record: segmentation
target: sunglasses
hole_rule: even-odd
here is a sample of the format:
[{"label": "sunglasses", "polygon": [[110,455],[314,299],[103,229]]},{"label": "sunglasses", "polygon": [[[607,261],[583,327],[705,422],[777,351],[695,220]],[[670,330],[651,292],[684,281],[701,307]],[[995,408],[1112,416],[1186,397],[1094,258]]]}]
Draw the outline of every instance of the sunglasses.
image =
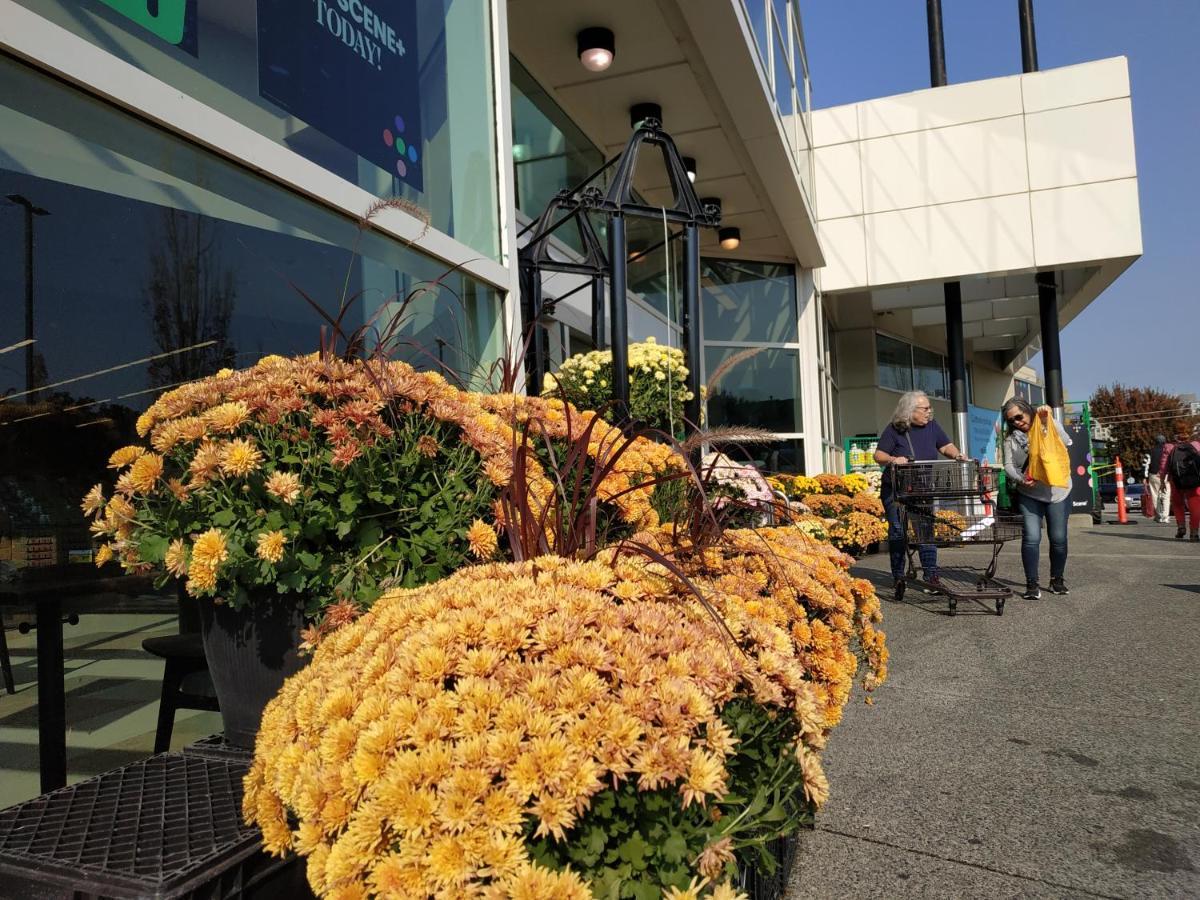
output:
[{"label": "sunglasses", "polygon": [[1025,421],[1026,417],[1024,413],[1019,413],[1015,415],[1010,417],[1006,420],[1008,424],[1013,425],[1018,425],[1022,422]]}]

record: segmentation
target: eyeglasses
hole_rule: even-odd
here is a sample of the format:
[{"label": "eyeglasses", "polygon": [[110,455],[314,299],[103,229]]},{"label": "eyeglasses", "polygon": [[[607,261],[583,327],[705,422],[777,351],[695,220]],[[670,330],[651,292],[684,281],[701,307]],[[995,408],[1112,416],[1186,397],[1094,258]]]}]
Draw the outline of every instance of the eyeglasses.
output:
[{"label": "eyeglasses", "polygon": [[931,411],[932,407],[928,405],[923,406],[916,406],[914,410],[921,411]]}]

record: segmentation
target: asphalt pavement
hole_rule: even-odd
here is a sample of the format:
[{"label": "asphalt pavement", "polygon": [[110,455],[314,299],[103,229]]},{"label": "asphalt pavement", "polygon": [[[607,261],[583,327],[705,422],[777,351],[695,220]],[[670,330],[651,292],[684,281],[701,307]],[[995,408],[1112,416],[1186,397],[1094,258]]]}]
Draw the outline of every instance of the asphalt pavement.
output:
[{"label": "asphalt pavement", "polygon": [[[1140,521],[1136,525],[1073,526],[1069,536],[1068,595],[1009,600],[1001,618],[988,607],[960,604],[957,617],[948,617],[944,600],[910,592],[903,603],[884,602],[884,625],[891,654],[890,677],[867,706],[858,691],[831,737],[824,758],[832,793],[813,831],[804,833],[787,897],[799,898],[1015,897],[1200,898],[1200,545],[1173,540],[1174,527]],[[1024,585],[1017,541],[1001,553],[998,575],[1019,591]],[[856,571],[891,594],[886,553],[865,558]],[[981,564],[977,549],[941,550],[941,565]],[[1048,582],[1048,561],[1043,541],[1042,580]]]}]

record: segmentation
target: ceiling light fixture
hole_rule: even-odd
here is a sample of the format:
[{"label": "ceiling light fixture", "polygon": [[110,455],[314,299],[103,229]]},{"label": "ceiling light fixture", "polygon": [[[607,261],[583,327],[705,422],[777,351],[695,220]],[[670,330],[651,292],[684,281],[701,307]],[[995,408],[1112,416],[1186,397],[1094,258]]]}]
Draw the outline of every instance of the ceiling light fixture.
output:
[{"label": "ceiling light fixture", "polygon": [[599,27],[588,27],[577,33],[577,51],[581,64],[588,70],[592,72],[601,72],[609,68],[615,58],[615,42],[613,32],[607,28]]},{"label": "ceiling light fixture", "polygon": [[725,250],[736,250],[740,245],[740,229],[736,227],[719,228],[718,237],[721,248]]},{"label": "ceiling light fixture", "polygon": [[696,180],[697,172],[696,158],[685,156],[681,158],[687,176],[690,182],[694,184]]},{"label": "ceiling light fixture", "polygon": [[631,127],[638,128],[644,120],[653,118],[662,124],[663,120],[662,115],[662,108],[660,104],[649,102],[637,103],[630,107],[630,119]]}]

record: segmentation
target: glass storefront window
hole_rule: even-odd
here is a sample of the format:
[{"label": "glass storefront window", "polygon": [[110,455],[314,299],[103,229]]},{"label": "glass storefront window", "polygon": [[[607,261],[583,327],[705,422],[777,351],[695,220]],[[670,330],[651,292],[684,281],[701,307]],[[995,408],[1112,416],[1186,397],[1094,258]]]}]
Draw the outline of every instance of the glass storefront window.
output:
[{"label": "glass storefront window", "polygon": [[911,346],[905,342],[877,333],[876,340],[877,374],[879,386],[900,391],[908,391],[913,389],[913,379]]},{"label": "glass storefront window", "polygon": [[[82,491],[107,477],[106,460],[113,449],[135,440],[133,421],[164,389],[227,367],[246,367],[267,353],[291,354],[316,350],[323,321],[300,290],[334,316],[344,303],[347,332],[376,320],[383,327],[408,294],[444,276],[443,288],[431,290],[410,306],[394,354],[471,382],[486,377],[502,346],[501,298],[494,290],[380,234],[360,230],[356,223],[8,59],[0,59],[0,197],[19,195],[46,212],[33,221],[32,382],[27,384],[22,350],[0,356],[0,531],[9,538],[34,525],[56,536],[53,562],[63,563],[92,545],[78,505]],[[0,297],[26,297],[25,218],[19,206],[0,200]],[[26,303],[6,301],[0,321],[0,348],[26,339]]]},{"label": "glass storefront window", "polygon": [[794,343],[798,340],[795,278],[791,266],[781,264],[748,262],[704,257],[701,265],[702,317],[705,340],[718,341]]},{"label": "glass storefront window", "polygon": [[[404,198],[429,214],[432,227],[497,260],[501,254],[490,3],[426,0],[377,7],[334,0],[297,4],[282,0],[175,3],[186,12],[174,33],[165,27],[145,28],[101,0],[19,0],[22,5],[377,196]],[[156,18],[165,25],[170,16],[164,9]]]},{"label": "glass storefront window", "polygon": [[[561,190],[575,187],[604,163],[603,154],[548,95],[515,57],[511,62],[513,150],[517,208],[533,220],[540,216],[551,199]],[[580,252],[578,234],[565,227],[555,232],[556,236]]]},{"label": "glass storefront window", "polygon": [[912,346],[914,381],[916,389],[924,391],[931,398],[949,399],[948,379],[943,356],[920,347]]},{"label": "glass storefront window", "polygon": [[705,348],[705,382],[710,387],[707,400],[708,420],[711,426],[736,425],[750,425],[781,433],[797,433],[803,430],[799,376],[799,351],[794,349],[709,346]]}]

